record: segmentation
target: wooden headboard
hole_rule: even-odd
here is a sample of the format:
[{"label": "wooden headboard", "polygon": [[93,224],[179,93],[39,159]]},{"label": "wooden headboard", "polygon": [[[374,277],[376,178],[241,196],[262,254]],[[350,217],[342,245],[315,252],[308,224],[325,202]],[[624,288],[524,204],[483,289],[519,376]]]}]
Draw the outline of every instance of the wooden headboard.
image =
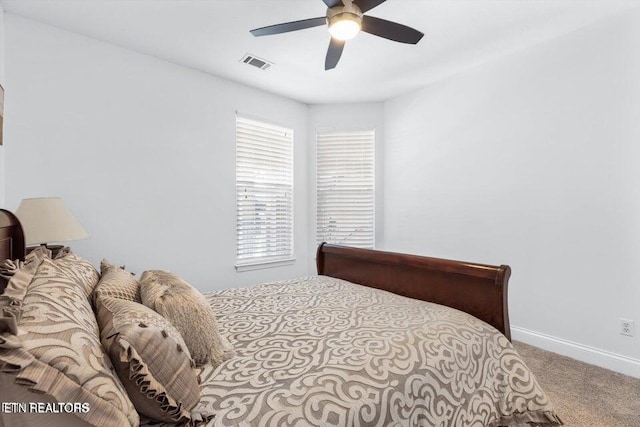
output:
[{"label": "wooden headboard", "polygon": [[4,209],[0,209],[0,261],[7,259],[15,260],[16,259],[24,260],[25,254],[25,241],[22,227],[16,216],[12,213]]},{"label": "wooden headboard", "polygon": [[355,283],[388,291],[405,296],[452,307],[468,313],[495,327],[511,340],[507,301],[507,286],[511,271],[508,265],[495,266],[410,255],[397,253],[347,247],[323,243],[319,246],[316,259],[318,274],[339,278]]}]

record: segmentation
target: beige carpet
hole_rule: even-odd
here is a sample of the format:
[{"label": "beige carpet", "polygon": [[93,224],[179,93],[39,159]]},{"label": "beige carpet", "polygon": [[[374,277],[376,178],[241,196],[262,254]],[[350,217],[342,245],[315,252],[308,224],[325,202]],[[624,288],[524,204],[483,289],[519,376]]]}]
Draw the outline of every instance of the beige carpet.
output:
[{"label": "beige carpet", "polygon": [[640,380],[604,369],[518,342],[514,342],[514,346],[530,368],[556,408],[556,412],[566,425],[572,427],[640,427]]}]

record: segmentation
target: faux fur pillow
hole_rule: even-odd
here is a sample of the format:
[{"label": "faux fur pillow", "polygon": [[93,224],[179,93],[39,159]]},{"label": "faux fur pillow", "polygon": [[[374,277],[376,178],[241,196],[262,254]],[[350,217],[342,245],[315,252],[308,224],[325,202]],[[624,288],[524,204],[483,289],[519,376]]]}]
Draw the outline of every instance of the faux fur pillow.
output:
[{"label": "faux fur pillow", "polygon": [[188,283],[175,274],[166,271],[156,270],[151,270],[143,273],[140,282],[142,303],[149,307],[167,319],[181,334],[197,366],[211,364],[214,368],[235,355],[232,346],[225,338],[220,335],[215,314],[201,293]]}]

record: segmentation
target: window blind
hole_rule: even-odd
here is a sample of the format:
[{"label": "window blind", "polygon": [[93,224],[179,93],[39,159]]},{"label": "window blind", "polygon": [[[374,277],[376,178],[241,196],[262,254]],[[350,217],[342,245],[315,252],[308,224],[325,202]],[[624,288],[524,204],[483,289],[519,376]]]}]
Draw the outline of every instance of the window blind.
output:
[{"label": "window blind", "polygon": [[237,214],[237,267],[293,259],[293,130],[237,116],[236,121],[236,192]]},{"label": "window blind", "polygon": [[371,130],[354,132],[317,132],[317,241],[367,248],[374,248],[374,212],[375,208],[374,185],[374,160],[375,132]]}]

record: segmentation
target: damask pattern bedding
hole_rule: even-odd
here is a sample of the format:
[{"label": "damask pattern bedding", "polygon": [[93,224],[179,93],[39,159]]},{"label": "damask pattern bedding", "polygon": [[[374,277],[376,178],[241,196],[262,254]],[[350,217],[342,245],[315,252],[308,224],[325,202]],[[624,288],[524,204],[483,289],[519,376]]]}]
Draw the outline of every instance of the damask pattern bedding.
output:
[{"label": "damask pattern bedding", "polygon": [[561,425],[547,397],[508,340],[490,325],[460,311],[327,277],[320,276],[208,293],[206,297],[217,314],[221,333],[233,343],[237,356],[213,370],[204,370],[201,374],[202,399],[197,410],[216,414],[209,426],[309,426],[491,426],[524,424],[545,425]]}]

